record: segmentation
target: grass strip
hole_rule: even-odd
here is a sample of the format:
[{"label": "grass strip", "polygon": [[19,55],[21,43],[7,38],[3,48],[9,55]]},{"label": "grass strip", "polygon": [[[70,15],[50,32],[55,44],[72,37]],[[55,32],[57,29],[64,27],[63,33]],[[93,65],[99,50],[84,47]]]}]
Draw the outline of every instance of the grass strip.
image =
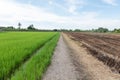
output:
[{"label": "grass strip", "polygon": [[50,64],[54,49],[55,49],[57,42],[59,38],[59,32],[54,38],[46,43],[40,50],[41,51],[37,51],[39,52],[35,55],[21,67],[20,68],[17,72],[16,70],[16,73],[12,76],[10,80],[41,80],[41,78],[44,72],[48,66]]}]

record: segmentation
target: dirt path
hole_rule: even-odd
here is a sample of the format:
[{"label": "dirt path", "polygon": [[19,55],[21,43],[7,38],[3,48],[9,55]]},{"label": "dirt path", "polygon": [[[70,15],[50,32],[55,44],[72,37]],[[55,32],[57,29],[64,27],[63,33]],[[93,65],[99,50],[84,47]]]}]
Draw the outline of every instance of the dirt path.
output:
[{"label": "dirt path", "polygon": [[43,79],[41,80],[120,80],[120,76],[116,74],[113,74],[108,67],[103,64],[103,63],[99,61],[95,58],[89,54],[87,53],[86,49],[81,46],[81,44],[74,41],[69,38],[66,34],[62,34],[62,35],[59,40],[58,44],[55,50],[55,53],[54,53],[51,65],[48,68],[48,69],[43,77]]},{"label": "dirt path", "polygon": [[75,71],[75,67],[72,63],[71,59],[70,58],[69,52],[70,54],[70,52],[68,48],[63,40],[63,39],[62,35],[59,40],[58,44],[54,53],[51,65],[50,64],[50,68],[49,66],[48,69],[43,77],[43,80],[77,80],[77,71]]}]

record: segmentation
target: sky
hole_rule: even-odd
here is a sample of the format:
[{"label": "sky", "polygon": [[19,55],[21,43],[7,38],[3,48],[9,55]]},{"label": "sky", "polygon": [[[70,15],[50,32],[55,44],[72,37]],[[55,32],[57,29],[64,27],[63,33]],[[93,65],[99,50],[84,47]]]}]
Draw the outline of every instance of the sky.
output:
[{"label": "sky", "polygon": [[120,0],[0,0],[0,26],[13,26],[18,29],[18,25],[19,21],[22,25],[21,27],[23,28],[27,28],[29,25],[33,24],[35,28],[42,29],[84,29],[82,30],[89,29],[95,29],[99,27],[103,27],[107,28],[111,30],[115,28],[120,28]]}]

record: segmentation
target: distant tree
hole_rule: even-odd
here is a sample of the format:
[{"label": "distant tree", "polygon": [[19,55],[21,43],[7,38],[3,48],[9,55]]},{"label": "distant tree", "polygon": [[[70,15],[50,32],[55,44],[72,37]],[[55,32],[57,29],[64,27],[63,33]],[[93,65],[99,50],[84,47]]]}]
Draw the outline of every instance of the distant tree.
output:
[{"label": "distant tree", "polygon": [[53,31],[59,31],[57,29],[53,29]]},{"label": "distant tree", "polygon": [[70,29],[68,31],[72,32],[74,30]]},{"label": "distant tree", "polygon": [[64,33],[64,31],[67,32],[70,30],[66,29],[62,29],[59,31],[63,31]]},{"label": "distant tree", "polygon": [[29,25],[27,29],[30,30],[37,30],[35,29],[33,24],[32,24],[30,25]]},{"label": "distant tree", "polygon": [[22,25],[19,21],[18,26],[19,31],[20,30]]},{"label": "distant tree", "polygon": [[80,32],[82,30],[78,29],[73,30],[76,32]]},{"label": "distant tree", "polygon": [[114,29],[113,32],[118,33],[120,33],[120,29]]},{"label": "distant tree", "polygon": [[0,31],[9,31],[14,30],[16,29],[12,26],[7,26],[5,27],[0,27]]},{"label": "distant tree", "polygon": [[94,31],[97,32],[104,32],[102,33],[107,32],[109,31],[107,28],[99,27],[99,28]]},{"label": "distant tree", "polygon": [[8,26],[7,28],[6,26],[6,30],[14,30],[16,29],[12,26]]},{"label": "distant tree", "polygon": [[6,28],[7,27],[0,26],[0,32],[5,30]]}]

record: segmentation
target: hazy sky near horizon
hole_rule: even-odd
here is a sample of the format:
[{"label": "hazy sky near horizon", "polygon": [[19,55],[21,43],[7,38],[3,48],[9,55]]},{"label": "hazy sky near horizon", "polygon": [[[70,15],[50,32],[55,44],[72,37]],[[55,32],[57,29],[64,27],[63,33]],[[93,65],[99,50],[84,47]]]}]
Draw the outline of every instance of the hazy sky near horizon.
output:
[{"label": "hazy sky near horizon", "polygon": [[16,28],[18,27],[17,25],[19,21],[21,23],[23,28],[25,28],[29,25],[33,23],[35,27],[41,29],[55,29],[53,28],[61,29],[65,28],[66,29],[89,29],[101,27],[105,27],[110,29],[119,28],[120,28],[120,0],[0,0],[0,26],[15,26]]}]

